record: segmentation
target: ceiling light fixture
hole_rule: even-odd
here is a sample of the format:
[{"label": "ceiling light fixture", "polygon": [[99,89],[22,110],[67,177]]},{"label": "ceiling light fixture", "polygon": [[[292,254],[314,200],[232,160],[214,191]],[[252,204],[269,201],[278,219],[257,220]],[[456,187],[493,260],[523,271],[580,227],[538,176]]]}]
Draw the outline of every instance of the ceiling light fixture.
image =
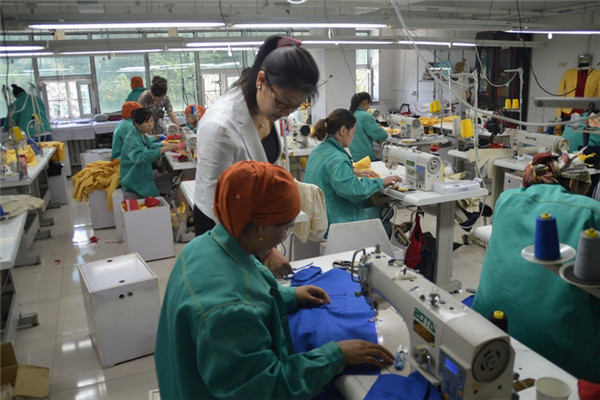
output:
[{"label": "ceiling light fixture", "polygon": [[30,51],[41,50],[45,48],[42,46],[30,46],[26,45],[20,46],[21,45],[16,45],[14,46],[0,46],[0,51],[4,51],[8,52],[15,51]]},{"label": "ceiling light fixture", "polygon": [[60,52],[56,55],[62,56],[67,55],[84,55],[107,54],[122,54],[139,53],[143,53],[160,52],[162,49],[138,49],[136,50],[105,50],[83,51]]},{"label": "ceiling light fixture", "polygon": [[522,33],[545,34],[549,34],[558,35],[562,34],[567,35],[600,35],[600,30],[583,30],[579,31],[575,30],[555,31],[556,30],[551,31],[547,30],[530,30],[525,29],[521,30],[508,30],[504,32],[509,33]]},{"label": "ceiling light fixture", "polygon": [[28,52],[24,53],[6,52],[2,52],[4,53],[0,53],[0,57],[28,57],[45,56],[54,55],[54,53],[50,52]]},{"label": "ceiling light fixture", "polygon": [[299,4],[305,3],[308,0],[287,0],[288,3],[296,5]]},{"label": "ceiling light fixture", "polygon": [[320,23],[239,23],[233,24],[233,28],[246,29],[283,29],[287,28],[296,29],[325,28],[343,28],[366,29],[378,29],[385,28],[388,24],[378,23],[333,23],[324,22]]},{"label": "ceiling light fixture", "polygon": [[226,50],[228,47],[247,46],[258,46],[262,45],[263,41],[242,41],[238,42],[191,42],[186,44],[186,47],[218,47],[223,46]]},{"label": "ceiling light fixture", "polygon": [[302,41],[303,44],[310,45],[389,45],[395,43],[392,41],[382,41],[350,40],[337,40],[333,39],[331,40],[306,40]]},{"label": "ceiling light fixture", "polygon": [[78,30],[97,29],[101,30],[110,29],[126,29],[149,28],[211,28],[222,27],[226,24],[222,22],[128,22],[126,23],[74,23],[52,24],[34,24],[27,26],[31,29],[54,30]]}]

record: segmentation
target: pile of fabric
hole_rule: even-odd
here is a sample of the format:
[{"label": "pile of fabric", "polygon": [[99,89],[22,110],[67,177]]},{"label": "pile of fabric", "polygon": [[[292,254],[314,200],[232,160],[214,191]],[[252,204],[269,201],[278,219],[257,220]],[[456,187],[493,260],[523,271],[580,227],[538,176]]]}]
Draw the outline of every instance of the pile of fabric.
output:
[{"label": "pile of fabric", "polygon": [[112,210],[112,195],[115,189],[119,188],[120,182],[120,159],[115,159],[111,161],[100,160],[90,163],[78,173],[71,177],[74,184],[74,189],[72,197],[78,201],[88,200],[89,194],[95,190],[102,190],[106,191],[107,197],[107,208]]}]

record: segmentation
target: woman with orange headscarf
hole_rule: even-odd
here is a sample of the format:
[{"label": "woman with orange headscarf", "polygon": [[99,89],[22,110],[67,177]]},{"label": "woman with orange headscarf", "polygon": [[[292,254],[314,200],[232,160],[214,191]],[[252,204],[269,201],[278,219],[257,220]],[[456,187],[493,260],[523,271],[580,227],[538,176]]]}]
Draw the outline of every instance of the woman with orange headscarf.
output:
[{"label": "woman with orange headscarf", "polygon": [[195,133],[197,128],[198,122],[202,117],[206,111],[205,107],[198,105],[194,104],[190,104],[185,108],[184,112],[186,119],[186,124],[187,128],[191,130]]},{"label": "woman with orange headscarf", "polygon": [[130,86],[132,90],[125,100],[126,102],[131,101],[136,102],[138,101],[140,96],[143,92],[147,90],[144,86],[142,78],[139,76],[133,76],[130,82]]},{"label": "woman with orange headscarf", "polygon": [[300,209],[300,196],[292,176],[284,169],[266,162],[241,161],[225,170],[216,184],[213,210],[219,222],[213,229],[189,242],[181,252],[171,273],[165,294],[158,329],[155,352],[155,361],[161,399],[236,398],[312,398],[346,365],[368,363],[380,367],[393,361],[393,355],[382,346],[363,340],[333,341],[304,353],[294,353],[286,313],[302,307],[320,306],[331,301],[323,289],[313,286],[287,287],[279,286],[270,271],[258,261],[261,256],[284,239]]},{"label": "woman with orange headscarf", "polygon": [[120,158],[123,143],[128,134],[133,130],[136,129],[131,119],[132,111],[142,108],[142,105],[134,101],[128,101],[123,104],[121,114],[123,119],[116,125],[113,133],[111,149],[111,159]]}]

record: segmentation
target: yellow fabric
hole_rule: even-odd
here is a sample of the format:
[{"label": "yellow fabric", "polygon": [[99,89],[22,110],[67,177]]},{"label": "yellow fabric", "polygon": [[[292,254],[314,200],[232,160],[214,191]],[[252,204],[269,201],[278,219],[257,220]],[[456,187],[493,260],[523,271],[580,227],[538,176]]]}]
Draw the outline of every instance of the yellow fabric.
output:
[{"label": "yellow fabric", "polygon": [[[36,155],[30,145],[27,145],[24,150],[22,149],[19,150],[19,154],[25,154],[29,166],[33,166],[38,164],[38,160]],[[6,157],[6,163],[9,164],[12,162],[16,162],[16,157],[15,150],[8,150]]]},{"label": "yellow fabric", "polygon": [[[575,97],[575,90],[577,83],[578,69],[576,68],[566,70],[560,82],[558,89],[558,95],[566,93],[566,97],[571,98]],[[600,97],[600,70],[590,68],[586,81],[583,97]],[[572,109],[570,108],[557,108],[556,113],[557,117],[561,112],[570,113]]]},{"label": "yellow fabric", "polygon": [[[421,116],[419,119],[421,123],[424,127],[429,127],[434,125],[438,123],[440,123],[440,118],[434,117],[426,117]],[[453,116],[448,116],[443,118],[443,122],[446,123],[451,123],[454,119],[461,118],[457,115],[451,115]]]},{"label": "yellow fabric", "polygon": [[369,156],[365,156],[364,158],[358,161],[353,163],[353,167],[357,169],[370,169],[371,165],[371,161]]},{"label": "yellow fabric", "polygon": [[59,162],[65,160],[65,145],[63,142],[53,141],[49,141],[47,142],[42,142],[40,143],[42,148],[48,148],[53,147],[56,149],[55,153],[51,156],[51,161]]},{"label": "yellow fabric", "polygon": [[104,190],[107,195],[107,209],[112,209],[112,193],[120,186],[120,159],[114,159],[110,161],[99,160],[89,164],[83,169],[70,178],[74,184],[74,191],[71,197],[81,202],[83,200],[88,201],[89,193],[95,190]]}]

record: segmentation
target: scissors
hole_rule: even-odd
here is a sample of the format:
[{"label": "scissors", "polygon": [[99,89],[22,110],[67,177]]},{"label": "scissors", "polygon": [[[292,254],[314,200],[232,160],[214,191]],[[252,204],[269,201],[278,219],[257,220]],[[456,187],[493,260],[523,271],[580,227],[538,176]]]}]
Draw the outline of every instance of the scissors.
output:
[{"label": "scissors", "polygon": [[402,347],[402,345],[399,345],[396,355],[394,363],[394,367],[398,370],[402,370],[404,368],[406,357],[408,351],[407,349]]},{"label": "scissors", "polygon": [[344,269],[342,270],[351,271],[352,269],[352,265],[351,261],[339,260],[335,260],[332,265],[335,268]]}]

